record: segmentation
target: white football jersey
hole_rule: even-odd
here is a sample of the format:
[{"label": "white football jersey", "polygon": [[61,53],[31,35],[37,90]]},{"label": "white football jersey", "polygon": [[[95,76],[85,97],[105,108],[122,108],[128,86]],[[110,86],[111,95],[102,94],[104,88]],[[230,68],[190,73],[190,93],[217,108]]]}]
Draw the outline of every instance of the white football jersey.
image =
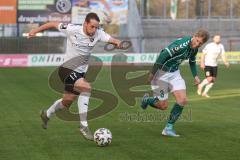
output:
[{"label": "white football jersey", "polygon": [[202,51],[204,54],[205,52],[205,65],[208,66],[217,66],[217,60],[220,55],[221,55],[221,56],[225,54],[225,50],[223,45],[220,43],[221,44],[217,44],[213,42],[212,42],[208,44],[207,44],[203,50]]},{"label": "white football jersey", "polygon": [[69,68],[74,70],[80,73],[85,72],[87,72],[88,66],[88,61],[90,57],[92,49],[93,49],[96,44],[100,41],[104,42],[108,42],[111,37],[111,36],[100,29],[97,29],[96,34],[90,37],[83,32],[83,26],[81,25],[68,24],[60,23],[58,27],[59,31],[60,31],[66,34],[67,38],[67,44],[66,49],[65,62],[63,65],[63,67]]}]

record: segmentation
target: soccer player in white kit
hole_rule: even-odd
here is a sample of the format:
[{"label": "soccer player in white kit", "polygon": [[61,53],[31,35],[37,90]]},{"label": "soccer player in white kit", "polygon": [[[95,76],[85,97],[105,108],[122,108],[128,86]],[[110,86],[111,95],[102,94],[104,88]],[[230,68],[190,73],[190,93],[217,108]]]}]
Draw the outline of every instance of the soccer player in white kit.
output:
[{"label": "soccer player in white kit", "polygon": [[[198,89],[197,91],[198,95],[201,95],[208,98],[210,97],[208,94],[209,90],[211,89],[213,85],[216,80],[217,74],[217,67],[218,63],[217,60],[220,55],[226,67],[229,67],[229,64],[226,59],[225,55],[225,51],[224,47],[221,43],[221,36],[219,35],[215,35],[213,38],[213,42],[210,43],[206,45],[202,52],[203,52],[202,56],[201,57],[200,67],[205,71],[205,74],[206,78],[198,85]],[[205,85],[205,88],[202,94],[202,90]]]},{"label": "soccer player in white kit", "polygon": [[100,41],[111,43],[115,45],[120,48],[121,41],[112,37],[99,28],[99,23],[100,21],[98,15],[95,13],[87,13],[86,17],[83,25],[66,24],[62,23],[50,22],[43,25],[36,29],[31,30],[28,36],[28,38],[36,36],[37,33],[45,30],[54,28],[66,34],[67,38],[67,46],[65,59],[65,63],[61,65],[58,72],[61,80],[63,81],[65,85],[64,92],[62,98],[54,102],[46,111],[42,110],[41,115],[42,123],[43,121],[42,127],[47,130],[47,125],[51,115],[57,111],[66,107],[69,108],[73,101],[78,97],[78,107],[80,118],[80,131],[87,140],[93,140],[93,135],[88,127],[87,118],[88,105],[91,91],[91,85],[85,80],[84,76],[88,69],[88,60],[90,56],[91,51],[96,44]]}]

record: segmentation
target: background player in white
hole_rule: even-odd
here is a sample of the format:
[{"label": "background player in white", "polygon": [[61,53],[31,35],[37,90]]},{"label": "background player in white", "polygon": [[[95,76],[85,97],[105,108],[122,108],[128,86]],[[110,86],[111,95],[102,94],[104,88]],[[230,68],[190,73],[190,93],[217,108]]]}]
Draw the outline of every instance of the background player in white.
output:
[{"label": "background player in white", "polygon": [[[198,90],[197,92],[198,94],[203,96],[209,98],[208,92],[212,87],[216,79],[217,75],[217,67],[218,63],[217,60],[220,55],[226,67],[229,67],[229,64],[226,59],[225,55],[225,51],[224,47],[221,43],[221,36],[219,35],[215,35],[213,38],[213,42],[210,43],[206,45],[202,52],[203,52],[202,56],[201,57],[200,67],[205,71],[205,75],[206,77],[198,86]],[[204,86],[206,86],[203,92],[202,94],[202,90]]]},{"label": "background player in white", "polygon": [[88,60],[90,56],[91,51],[98,41],[108,42],[114,44],[120,48],[120,40],[113,38],[98,27],[100,21],[98,15],[95,13],[90,13],[86,15],[86,17],[83,26],[71,24],[67,24],[51,22],[45,24],[36,29],[34,29],[29,33],[28,38],[33,37],[39,32],[49,29],[55,28],[67,35],[67,44],[65,62],[59,69],[59,75],[65,85],[65,90],[63,96],[52,104],[47,111],[42,110],[41,114],[41,118],[43,122],[42,126],[45,130],[47,128],[47,124],[51,115],[57,111],[66,107],[70,107],[73,101],[78,97],[78,106],[80,118],[80,130],[84,137],[89,140],[93,140],[93,136],[91,132],[88,127],[87,118],[88,105],[91,91],[91,85],[85,80],[84,76],[88,69]]}]

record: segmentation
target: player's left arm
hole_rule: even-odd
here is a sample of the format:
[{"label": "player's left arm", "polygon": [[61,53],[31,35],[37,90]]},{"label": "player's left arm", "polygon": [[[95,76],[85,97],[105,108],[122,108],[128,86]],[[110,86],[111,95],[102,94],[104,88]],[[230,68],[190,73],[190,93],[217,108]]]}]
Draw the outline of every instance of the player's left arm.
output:
[{"label": "player's left arm", "polygon": [[193,75],[194,79],[194,84],[196,85],[200,84],[200,79],[199,79],[197,71],[196,58],[197,51],[196,50],[195,54],[192,55],[189,59],[189,63],[192,75]]},{"label": "player's left arm", "polygon": [[221,57],[223,61],[223,62],[227,68],[229,67],[229,63],[226,58],[225,54],[225,50],[223,45],[221,45]]},{"label": "player's left arm", "polygon": [[121,41],[118,39],[111,37],[110,38],[108,42],[109,43],[116,45],[118,48],[121,48]]},{"label": "player's left arm", "polygon": [[102,30],[99,30],[100,37],[100,41],[110,43],[116,45],[119,49],[121,45],[121,41],[117,39],[112,37],[107,33]]}]

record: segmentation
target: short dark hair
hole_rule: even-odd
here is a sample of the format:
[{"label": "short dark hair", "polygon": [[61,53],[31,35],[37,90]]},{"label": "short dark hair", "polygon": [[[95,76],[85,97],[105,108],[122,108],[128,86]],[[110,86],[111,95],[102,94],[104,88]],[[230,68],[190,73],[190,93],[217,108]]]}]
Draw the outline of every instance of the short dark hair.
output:
[{"label": "short dark hair", "polygon": [[209,32],[203,29],[201,29],[197,31],[194,35],[194,36],[203,38],[203,39],[204,44],[207,40],[208,42],[209,36],[210,38]]},{"label": "short dark hair", "polygon": [[86,22],[90,22],[91,19],[93,19],[99,22],[100,22],[100,20],[97,14],[92,12],[91,12],[87,14],[85,20]]}]

